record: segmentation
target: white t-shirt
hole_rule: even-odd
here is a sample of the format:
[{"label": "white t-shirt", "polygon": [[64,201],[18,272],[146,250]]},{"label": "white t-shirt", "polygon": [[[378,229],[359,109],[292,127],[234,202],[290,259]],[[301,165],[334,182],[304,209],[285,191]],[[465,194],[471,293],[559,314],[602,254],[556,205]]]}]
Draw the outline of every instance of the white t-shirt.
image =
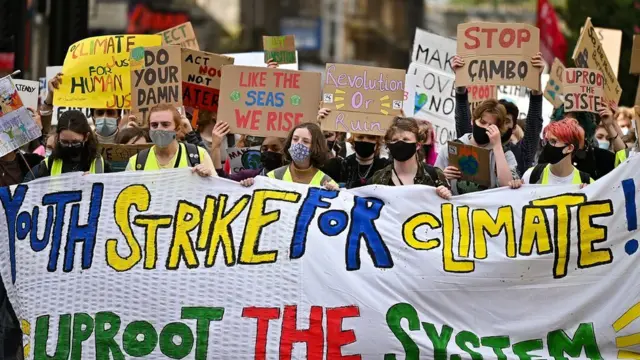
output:
[{"label": "white t-shirt", "polygon": [[[548,183],[545,185],[570,185],[573,183],[574,173],[572,172],[569,176],[563,177],[559,177],[553,174],[553,172],[549,171],[548,179]],[[529,168],[524,174],[522,178],[523,182],[530,185],[530,179],[533,168]],[[543,174],[540,174],[541,178],[542,178]],[[575,168],[573,172],[577,171]]]}]

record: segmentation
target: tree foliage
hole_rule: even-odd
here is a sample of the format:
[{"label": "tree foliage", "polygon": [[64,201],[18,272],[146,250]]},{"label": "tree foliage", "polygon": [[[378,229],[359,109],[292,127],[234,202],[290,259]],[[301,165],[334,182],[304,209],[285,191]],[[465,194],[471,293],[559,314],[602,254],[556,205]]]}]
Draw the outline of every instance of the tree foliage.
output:
[{"label": "tree foliage", "polygon": [[591,17],[592,24],[596,27],[619,29],[623,31],[618,79],[623,91],[619,105],[630,106],[634,104],[638,82],[638,76],[629,74],[634,31],[640,31],[640,0],[567,0],[565,7],[557,10],[569,27],[571,34],[568,39],[568,52],[566,58],[568,67],[574,65],[571,56],[580,34],[580,29],[584,24],[587,17]]}]

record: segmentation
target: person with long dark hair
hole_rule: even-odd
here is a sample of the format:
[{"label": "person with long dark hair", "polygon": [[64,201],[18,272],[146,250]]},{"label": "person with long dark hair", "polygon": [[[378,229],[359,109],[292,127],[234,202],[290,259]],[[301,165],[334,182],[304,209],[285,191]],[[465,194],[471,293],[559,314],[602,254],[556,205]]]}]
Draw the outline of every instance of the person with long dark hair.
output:
[{"label": "person with long dark hair", "polygon": [[24,177],[26,182],[34,179],[50,176],[58,176],[65,173],[76,172],[88,172],[93,174],[113,172],[110,164],[102,158],[98,152],[98,143],[94,134],[85,116],[81,111],[75,110],[68,110],[62,114],[58,122],[55,135],[56,141],[55,146],[50,156],[46,158]]}]

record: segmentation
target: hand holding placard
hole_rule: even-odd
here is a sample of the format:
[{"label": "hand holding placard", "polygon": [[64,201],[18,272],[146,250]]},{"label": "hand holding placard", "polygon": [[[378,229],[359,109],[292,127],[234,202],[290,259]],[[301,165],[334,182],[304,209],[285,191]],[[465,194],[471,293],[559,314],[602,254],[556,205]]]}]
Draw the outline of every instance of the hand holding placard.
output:
[{"label": "hand holding placard", "polygon": [[511,24],[480,22],[475,22],[458,25],[458,39],[457,54],[465,60],[465,64],[456,74],[456,86],[467,86],[473,84],[523,85],[534,90],[540,90],[540,71],[533,67],[531,58],[539,52],[539,28],[525,24]]}]

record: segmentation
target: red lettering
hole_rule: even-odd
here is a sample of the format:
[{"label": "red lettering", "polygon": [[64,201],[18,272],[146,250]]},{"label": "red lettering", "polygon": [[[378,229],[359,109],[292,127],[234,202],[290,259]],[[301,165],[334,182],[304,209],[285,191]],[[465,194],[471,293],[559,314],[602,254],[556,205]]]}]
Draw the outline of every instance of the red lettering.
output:
[{"label": "red lettering", "polygon": [[344,318],[360,317],[359,307],[353,306],[347,306],[349,307],[331,308],[326,310],[327,318],[327,359],[348,360],[357,360],[361,359],[361,355],[351,355],[343,356],[341,348],[346,345],[353,344],[356,340],[355,332],[351,329],[343,331],[342,326],[342,322]]},{"label": "red lettering", "polygon": [[323,360],[324,351],[323,307],[312,305],[309,318],[309,329],[305,330],[297,330],[297,306],[294,305],[290,306],[285,306],[283,320],[282,331],[280,340],[279,355],[281,360],[290,360],[292,356],[293,343],[306,343],[307,356],[305,358],[309,360]]},{"label": "red lettering", "polygon": [[[278,88],[282,87],[283,88],[292,88],[299,89],[299,81],[300,73],[290,73],[276,72],[274,74],[276,78],[276,87]],[[281,82],[281,77],[282,78],[282,85]]]},{"label": "red lettering", "polygon": [[493,47],[493,34],[497,32],[497,29],[493,28],[485,28],[487,29],[482,29],[482,33],[483,32],[487,34],[487,48],[490,49]]},{"label": "red lettering", "polygon": [[531,39],[531,32],[527,29],[526,29],[522,28],[524,29],[519,29],[517,34],[518,36],[518,48],[521,48],[523,43],[529,42]]},{"label": "red lettering", "polygon": [[266,348],[269,325],[269,321],[281,318],[280,317],[280,308],[270,308],[250,307],[243,309],[242,316],[248,318],[256,318],[257,320],[256,340],[255,351],[255,360],[262,360],[266,359]]},{"label": "red lettering", "polygon": [[[510,47],[514,42],[515,42],[516,38],[515,30],[511,29],[505,29],[501,32],[500,36],[499,41],[501,47],[506,48]],[[520,47],[519,44],[518,47]]]},{"label": "red lettering", "polygon": [[259,124],[262,114],[262,110],[248,110],[246,114],[242,114],[239,109],[235,109],[236,123],[238,128],[248,129],[256,131],[260,130],[259,129]]},{"label": "red lettering", "polygon": [[474,50],[480,47],[480,42],[478,38],[478,37],[474,35],[479,31],[479,27],[475,26],[474,27],[470,27],[465,30],[465,37],[468,39],[474,41],[472,42],[474,43],[470,44],[466,41],[465,40],[464,47],[469,50]]},{"label": "red lettering", "polygon": [[267,72],[250,72],[248,73],[241,73],[240,76],[239,86],[256,88],[257,87],[266,87],[266,78]]},{"label": "red lettering", "polygon": [[286,112],[272,111],[268,113],[267,122],[267,131],[290,131],[294,127],[301,123],[303,117],[303,113],[296,113]]}]

